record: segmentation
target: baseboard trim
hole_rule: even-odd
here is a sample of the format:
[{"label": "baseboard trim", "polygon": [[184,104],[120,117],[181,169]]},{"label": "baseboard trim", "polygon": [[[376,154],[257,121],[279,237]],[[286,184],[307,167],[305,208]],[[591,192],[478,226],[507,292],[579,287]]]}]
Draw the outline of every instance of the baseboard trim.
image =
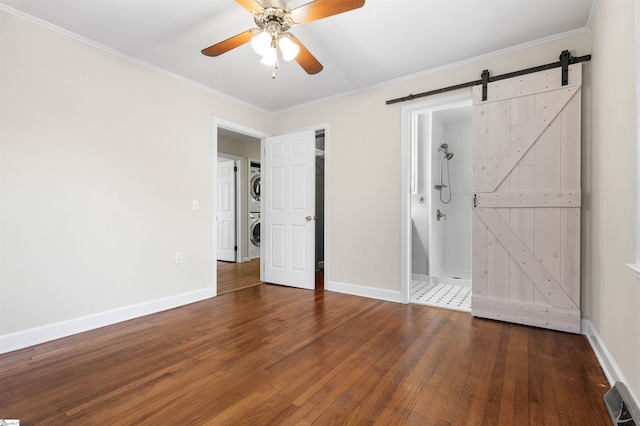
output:
[{"label": "baseboard trim", "polygon": [[91,315],[60,322],[0,336],[0,354],[6,353],[91,330],[171,309],[210,298],[215,296],[214,289],[204,289],[195,291],[146,302]]},{"label": "baseboard trim", "polygon": [[341,293],[364,297],[388,301],[400,303],[403,303],[400,291],[395,291],[357,285],[337,282],[335,281],[327,281],[325,284],[325,290]]},{"label": "baseboard trim", "polygon": [[617,382],[621,382],[625,384],[636,406],[640,408],[640,401],[638,397],[628,385],[629,382],[626,379],[595,328],[589,319],[582,318],[582,329],[583,333],[587,338],[599,362],[610,385],[612,386]]}]

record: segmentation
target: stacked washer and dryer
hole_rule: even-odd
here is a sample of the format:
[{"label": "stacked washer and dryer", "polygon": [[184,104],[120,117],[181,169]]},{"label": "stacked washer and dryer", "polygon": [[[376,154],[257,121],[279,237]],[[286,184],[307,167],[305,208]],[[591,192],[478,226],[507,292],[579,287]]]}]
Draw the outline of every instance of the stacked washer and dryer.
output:
[{"label": "stacked washer and dryer", "polygon": [[261,185],[260,162],[252,160],[250,160],[249,175],[249,245],[248,255],[250,259],[259,258],[260,256],[260,229],[261,227],[260,222],[261,204],[260,189]]}]

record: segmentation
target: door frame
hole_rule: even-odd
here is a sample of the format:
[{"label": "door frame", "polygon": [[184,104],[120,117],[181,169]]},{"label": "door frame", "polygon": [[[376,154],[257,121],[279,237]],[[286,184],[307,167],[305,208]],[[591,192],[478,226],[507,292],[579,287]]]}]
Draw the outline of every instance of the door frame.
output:
[{"label": "door frame", "polygon": [[401,107],[401,169],[400,184],[401,188],[400,249],[401,268],[400,273],[400,303],[409,303],[410,297],[412,270],[412,238],[411,215],[411,165],[412,159],[411,155],[412,133],[413,126],[417,124],[417,116],[424,113],[466,105],[472,103],[472,89],[460,89],[465,91],[453,95],[441,96],[429,101]]},{"label": "door frame", "polygon": [[218,129],[221,128],[256,138],[261,139],[261,152],[262,150],[262,141],[267,137],[271,136],[271,134],[231,121],[219,117],[213,116],[212,137],[212,149],[213,153],[212,158],[212,205],[211,212],[212,234],[212,268],[213,286],[214,294],[217,295],[217,255],[217,228],[216,223],[217,201],[217,169],[218,147]]},{"label": "door frame", "polygon": [[243,245],[241,219],[241,193],[242,185],[244,184],[242,176],[243,170],[243,166],[242,157],[236,155],[223,153],[218,153],[218,159],[223,158],[229,160],[233,160],[236,167],[237,166],[235,192],[235,207],[236,211],[235,226],[236,243],[237,249],[235,262],[240,263],[243,261],[242,254]]}]

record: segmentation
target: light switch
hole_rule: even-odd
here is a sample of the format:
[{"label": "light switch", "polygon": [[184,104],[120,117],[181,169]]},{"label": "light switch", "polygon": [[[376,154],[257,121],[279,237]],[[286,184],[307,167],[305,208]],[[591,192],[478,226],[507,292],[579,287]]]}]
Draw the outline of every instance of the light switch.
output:
[{"label": "light switch", "polygon": [[177,252],[176,255],[175,260],[176,258],[176,264],[182,264],[183,262],[183,253],[181,252]]},{"label": "light switch", "polygon": [[197,200],[193,200],[192,207],[194,211],[199,210],[199,201]]}]

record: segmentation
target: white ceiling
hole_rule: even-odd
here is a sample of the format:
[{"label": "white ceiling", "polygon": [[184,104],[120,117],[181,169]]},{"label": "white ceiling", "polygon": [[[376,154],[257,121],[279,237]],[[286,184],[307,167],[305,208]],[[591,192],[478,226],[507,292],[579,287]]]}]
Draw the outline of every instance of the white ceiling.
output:
[{"label": "white ceiling", "polygon": [[[563,36],[586,30],[596,0],[367,0],[363,8],[292,28],[292,32],[324,66],[324,70],[317,75],[308,75],[294,62],[282,63],[273,81],[270,68],[262,64],[248,44],[215,58],[202,56],[202,49],[255,26],[251,14],[233,0],[0,0],[0,7],[34,17],[139,60],[271,112],[368,87],[501,50],[551,37]],[[291,0],[290,4],[300,5],[302,0]]]}]

